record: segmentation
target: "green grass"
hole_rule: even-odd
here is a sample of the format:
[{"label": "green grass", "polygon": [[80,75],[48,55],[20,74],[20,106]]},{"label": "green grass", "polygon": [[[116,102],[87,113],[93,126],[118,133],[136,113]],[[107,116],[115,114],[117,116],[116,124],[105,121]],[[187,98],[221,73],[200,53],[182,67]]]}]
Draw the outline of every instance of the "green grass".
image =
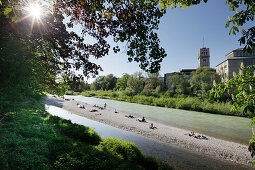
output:
[{"label": "green grass", "polygon": [[93,129],[76,124],[71,123],[71,121],[62,119],[56,116],[53,116],[45,112],[43,104],[34,102],[13,111],[7,112],[1,117],[0,128],[0,165],[1,169],[152,169],[173,169],[167,165],[152,158],[143,156],[140,150],[135,144],[112,138],[103,140]]}]

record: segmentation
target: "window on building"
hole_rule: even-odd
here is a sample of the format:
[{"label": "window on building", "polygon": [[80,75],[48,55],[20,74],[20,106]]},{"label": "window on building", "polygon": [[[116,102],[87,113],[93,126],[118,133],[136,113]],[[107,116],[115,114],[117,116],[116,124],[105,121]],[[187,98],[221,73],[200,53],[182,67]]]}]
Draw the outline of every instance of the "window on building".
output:
[{"label": "window on building", "polygon": [[206,59],[203,59],[203,62],[206,62]]}]

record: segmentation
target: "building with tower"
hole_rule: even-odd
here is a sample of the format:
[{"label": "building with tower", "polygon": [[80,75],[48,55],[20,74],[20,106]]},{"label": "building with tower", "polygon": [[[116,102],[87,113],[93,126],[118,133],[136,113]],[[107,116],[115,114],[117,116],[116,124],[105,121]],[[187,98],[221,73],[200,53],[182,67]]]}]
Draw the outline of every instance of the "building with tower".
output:
[{"label": "building with tower", "polygon": [[[200,48],[198,52],[198,68],[203,67],[210,67],[210,53],[209,48],[202,47],[204,48]],[[170,77],[174,75],[175,74],[179,74],[182,78],[182,75],[187,75],[189,79],[191,77],[191,73],[196,71],[196,69],[181,69],[180,72],[176,72],[168,73],[164,74],[164,88],[168,90],[171,90],[171,83],[169,81]]]},{"label": "building with tower", "polygon": [[200,48],[198,52],[198,68],[201,67],[210,67],[210,53],[209,48],[202,47],[204,48]]}]

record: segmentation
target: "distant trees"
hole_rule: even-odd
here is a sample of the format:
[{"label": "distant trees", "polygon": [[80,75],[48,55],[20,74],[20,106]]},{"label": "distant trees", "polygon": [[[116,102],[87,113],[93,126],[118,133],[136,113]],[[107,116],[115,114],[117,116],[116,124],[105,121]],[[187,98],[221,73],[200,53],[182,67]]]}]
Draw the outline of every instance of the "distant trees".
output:
[{"label": "distant trees", "polygon": [[172,75],[169,79],[169,81],[171,85],[172,90],[177,93],[179,94],[183,94],[187,95],[190,94],[190,84],[188,78],[188,76],[184,74],[180,75],[179,74],[176,74]]},{"label": "distant trees", "polygon": [[100,76],[97,78],[96,79],[91,85],[91,90],[113,90],[116,86],[117,79],[114,75],[113,77],[113,74],[110,74],[106,76]]},{"label": "distant trees", "polygon": [[119,90],[125,90],[127,86],[127,82],[130,77],[130,75],[126,73],[122,76],[122,77],[117,79],[116,89]]},{"label": "distant trees", "polygon": [[213,81],[218,82],[220,82],[220,76],[216,73],[215,69],[214,69],[207,67],[200,67],[202,68],[198,68],[195,72],[192,72],[190,76],[184,74],[180,75],[179,74],[175,74],[169,78],[169,81],[171,85],[172,90],[176,93],[181,94],[189,95],[189,94],[193,95],[198,94],[203,94],[201,95],[209,94],[209,91],[212,89],[213,85]]},{"label": "distant trees", "polygon": [[217,82],[216,83],[220,82],[220,76],[216,73],[215,69],[214,69],[207,67],[201,67],[197,69],[196,72],[193,72],[191,77],[189,81],[192,93],[193,92],[205,94],[209,92],[213,87],[213,81]]},{"label": "distant trees", "polygon": [[131,94],[134,95],[140,93],[143,89],[144,81],[142,80],[142,76],[141,78],[138,74],[138,76],[134,74],[135,75],[130,76],[127,82],[127,86],[126,91],[127,91]]}]

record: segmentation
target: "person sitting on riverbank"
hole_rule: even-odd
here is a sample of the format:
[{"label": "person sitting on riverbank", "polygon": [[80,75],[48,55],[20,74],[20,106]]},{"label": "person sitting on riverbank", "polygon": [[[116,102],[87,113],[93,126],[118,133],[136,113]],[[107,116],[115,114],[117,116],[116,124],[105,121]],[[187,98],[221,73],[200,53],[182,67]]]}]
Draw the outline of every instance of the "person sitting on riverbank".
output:
[{"label": "person sitting on riverbank", "polygon": [[152,122],[149,127],[151,129],[156,129],[156,128],[153,124]]},{"label": "person sitting on riverbank", "polygon": [[116,108],[114,112],[114,113],[118,113],[116,110]]},{"label": "person sitting on riverbank", "polygon": [[146,122],[145,118],[143,116],[142,119],[137,119],[137,121],[142,122]]}]

